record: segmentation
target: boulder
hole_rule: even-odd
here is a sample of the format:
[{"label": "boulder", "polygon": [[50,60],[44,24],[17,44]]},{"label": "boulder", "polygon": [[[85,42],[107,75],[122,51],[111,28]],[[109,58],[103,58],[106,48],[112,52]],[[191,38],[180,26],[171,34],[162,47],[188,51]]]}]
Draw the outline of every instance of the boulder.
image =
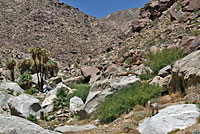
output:
[{"label": "boulder", "polygon": [[160,70],[158,74],[159,76],[164,77],[170,74],[171,72],[171,65],[169,65],[165,67]]},{"label": "boulder", "polygon": [[159,76],[155,76],[153,79],[150,83],[150,84],[155,85],[163,86],[163,87],[167,88],[167,86],[170,80],[171,76],[172,75],[169,75],[165,77],[164,78]]},{"label": "boulder", "polygon": [[3,82],[0,86],[0,90],[5,89],[7,90],[8,89],[15,91],[13,92],[15,96],[17,93],[21,93],[19,94],[24,93],[24,91],[17,83],[13,82],[11,82],[3,81]]},{"label": "boulder", "polygon": [[42,101],[42,105],[41,105],[44,110],[45,113],[48,113],[53,111],[53,106],[54,108],[53,101],[56,97],[57,90],[52,90],[48,92],[43,102]]},{"label": "boulder", "polygon": [[116,92],[122,88],[128,86],[129,86],[137,82],[138,81],[140,81],[140,79],[135,76],[121,76],[123,77],[118,77],[111,79],[107,79],[101,80],[94,82],[87,97],[85,104],[83,108],[88,114],[88,115],[95,111],[98,106],[100,103],[100,102],[104,101],[106,97]]},{"label": "boulder", "polygon": [[174,63],[174,65],[172,65],[172,77],[169,83],[168,88],[170,93],[172,93],[178,91],[184,93],[185,93],[185,91],[188,87],[198,85],[196,84],[200,83],[200,61],[199,63],[200,55],[200,50],[199,50],[190,54]]},{"label": "boulder", "polygon": [[172,131],[178,129],[184,129],[196,123],[197,122],[197,118],[200,116],[200,112],[196,105],[192,104],[179,104],[181,105],[176,105],[170,106],[159,111],[159,113],[152,117],[149,117],[146,119],[140,124],[138,129],[141,134],[167,134]]},{"label": "boulder", "polygon": [[112,78],[110,85],[111,83],[111,88],[117,90],[131,85],[140,80],[141,79],[137,78],[134,74],[133,76],[117,77],[113,79]]},{"label": "boulder", "polygon": [[56,132],[49,132],[49,131],[44,129],[38,125],[33,123],[32,122],[22,118],[14,116],[6,115],[4,115],[0,114],[0,133],[7,134],[60,134]]},{"label": "boulder", "polygon": [[63,80],[63,83],[66,85],[70,85],[71,83],[75,83],[79,84],[83,82],[85,78],[83,76],[79,76],[77,77],[72,77],[66,80]]},{"label": "boulder", "polygon": [[187,49],[192,52],[198,50],[199,50],[200,46],[200,35],[195,38]]},{"label": "boulder", "polygon": [[95,67],[89,67],[91,66],[87,67],[82,67],[81,70],[83,76],[87,79],[89,78],[89,81],[92,82],[96,81],[96,80],[98,77],[98,72],[100,75],[100,70],[99,69]]},{"label": "boulder", "polygon": [[40,113],[41,107],[40,102],[39,100],[34,98],[30,95],[24,94],[22,94],[16,97],[13,97],[8,100],[8,104],[11,111],[11,115],[13,115],[27,118],[28,117],[31,115],[33,115],[37,116],[38,119],[40,115]]},{"label": "boulder", "polygon": [[76,96],[70,99],[70,112],[73,114],[77,112],[75,111],[79,111],[84,104],[84,103],[81,98],[80,98]]},{"label": "boulder", "polygon": [[63,133],[72,132],[82,131],[89,130],[96,128],[96,126],[92,124],[88,124],[88,125],[79,126],[75,125],[74,126],[70,125],[66,125],[61,127],[57,127],[55,130]]},{"label": "boulder", "polygon": [[61,88],[66,90],[67,91],[73,90],[72,89],[61,82],[58,84],[57,85],[55,89],[56,90],[61,89]]},{"label": "boulder", "polygon": [[191,0],[188,7],[187,6],[187,10],[192,11],[199,9],[200,9],[200,1],[198,0]]},{"label": "boulder", "polygon": [[0,91],[0,114],[6,113],[10,111],[9,108],[8,103],[7,103],[9,99],[9,98],[14,97],[12,95],[8,94],[8,91],[3,89],[1,90]]}]

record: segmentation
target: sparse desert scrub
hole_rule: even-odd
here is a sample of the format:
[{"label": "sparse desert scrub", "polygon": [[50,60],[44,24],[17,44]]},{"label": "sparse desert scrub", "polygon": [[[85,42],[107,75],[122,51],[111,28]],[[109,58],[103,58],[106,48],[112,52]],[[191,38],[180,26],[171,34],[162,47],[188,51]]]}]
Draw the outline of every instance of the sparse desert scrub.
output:
[{"label": "sparse desert scrub", "polygon": [[138,104],[145,105],[147,101],[151,99],[156,98],[160,95],[163,90],[163,88],[158,86],[147,84],[149,83],[142,83],[138,82],[130,87],[124,88],[120,90],[120,91],[108,97],[105,101],[100,104],[96,112],[93,114],[94,118],[98,118],[101,121],[105,123],[108,123],[113,121],[119,117],[120,115]]},{"label": "sparse desert scrub", "polygon": [[155,75],[157,75],[160,70],[166,66],[169,65],[175,61],[186,56],[187,54],[182,50],[178,48],[170,48],[168,49],[163,49],[162,51],[158,51],[155,53],[150,53],[144,57],[146,58],[144,59],[148,60],[144,63],[152,69]]}]

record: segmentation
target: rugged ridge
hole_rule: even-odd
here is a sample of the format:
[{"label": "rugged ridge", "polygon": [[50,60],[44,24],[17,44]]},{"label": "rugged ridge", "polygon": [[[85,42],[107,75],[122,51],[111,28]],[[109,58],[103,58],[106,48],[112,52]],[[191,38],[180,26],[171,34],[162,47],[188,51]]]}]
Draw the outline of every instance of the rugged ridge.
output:
[{"label": "rugged ridge", "polygon": [[44,47],[51,51],[53,57],[58,60],[63,62],[72,61],[77,58],[83,59],[87,59],[89,54],[92,56],[94,56],[104,51],[107,46],[110,47],[115,43],[109,43],[113,40],[117,40],[117,36],[120,32],[115,28],[104,23],[99,21],[95,18],[87,15],[77,9],[56,0],[10,0],[8,1],[0,0],[0,39],[1,37],[0,45],[4,48],[9,48],[11,51],[17,48],[21,52],[28,52],[29,47],[38,46]]}]

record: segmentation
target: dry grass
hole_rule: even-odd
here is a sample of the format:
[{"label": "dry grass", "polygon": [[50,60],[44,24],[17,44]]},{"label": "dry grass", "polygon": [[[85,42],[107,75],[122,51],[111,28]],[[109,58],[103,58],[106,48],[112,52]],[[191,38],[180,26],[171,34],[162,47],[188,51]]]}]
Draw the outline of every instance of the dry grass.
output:
[{"label": "dry grass", "polygon": [[174,103],[175,102],[182,101],[186,100],[184,98],[184,96],[181,92],[178,92],[170,94],[172,100],[170,101]]}]

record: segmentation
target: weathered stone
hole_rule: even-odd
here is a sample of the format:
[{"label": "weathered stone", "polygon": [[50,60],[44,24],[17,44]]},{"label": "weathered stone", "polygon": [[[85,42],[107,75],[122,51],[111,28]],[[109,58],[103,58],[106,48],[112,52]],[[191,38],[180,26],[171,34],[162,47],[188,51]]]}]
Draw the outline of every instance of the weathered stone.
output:
[{"label": "weathered stone", "polygon": [[198,121],[196,120],[200,115],[200,113],[196,105],[192,104],[182,104],[180,105],[176,105],[170,106],[159,111],[159,113],[152,117],[150,117],[146,119],[140,124],[138,129],[141,134],[167,134],[173,130],[178,129],[184,129],[196,123]]},{"label": "weathered stone", "polygon": [[89,81],[92,82],[96,81],[98,73],[100,73],[100,70],[99,69],[95,67],[89,67],[91,66],[87,67],[82,67],[81,70],[83,76],[87,79],[89,78]]},{"label": "weathered stone", "polygon": [[57,90],[50,90],[52,91],[48,92],[43,102],[42,101],[42,105],[41,105],[45,112],[46,113],[54,111],[53,110],[53,101],[56,97]]},{"label": "weathered stone", "polygon": [[89,125],[79,126],[75,125],[75,126],[66,125],[61,127],[57,127],[55,130],[63,133],[70,132],[75,132],[79,131],[90,130],[96,128],[96,126],[92,124],[87,124]]},{"label": "weathered stone", "polygon": [[70,99],[70,111],[72,114],[77,113],[75,112],[81,109],[81,108],[84,104],[84,103],[81,98],[80,98],[76,96]]},{"label": "weathered stone", "polygon": [[4,115],[0,114],[0,133],[7,134],[60,134],[57,132],[50,132],[33,123],[32,122],[19,117],[7,115]]},{"label": "weathered stone", "polygon": [[199,50],[200,46],[200,35],[196,37],[192,42],[188,48],[187,47],[188,50],[193,52],[194,51]]},{"label": "weathered stone", "polygon": [[158,85],[162,86],[166,88],[167,87],[171,77],[171,75],[169,75],[165,77],[164,78],[159,76],[154,77],[152,81],[149,83],[153,85]]},{"label": "weathered stone", "polygon": [[191,0],[187,9],[188,10],[192,11],[191,10],[193,11],[196,10],[200,8],[200,1],[198,0]]},{"label": "weathered stone", "polygon": [[63,80],[63,83],[66,85],[68,85],[72,83],[77,83],[78,84],[83,82],[85,78],[83,76],[79,76],[77,77],[72,77],[66,80]]},{"label": "weathered stone", "polygon": [[169,65],[165,67],[160,70],[158,74],[159,76],[164,77],[170,74],[171,72],[171,65]]},{"label": "weathered stone", "polygon": [[193,85],[194,86],[200,83],[200,61],[199,63],[200,55],[200,50],[198,50],[177,61],[172,67],[172,77],[168,86],[169,92],[174,92],[178,91],[184,93],[185,93],[185,89]]},{"label": "weathered stone", "polygon": [[41,106],[40,103],[41,102],[37,99],[36,99],[29,95],[25,94],[22,94],[16,97],[13,97],[8,100],[8,104],[9,106],[11,111],[11,115],[13,115],[27,118],[28,117],[31,115],[36,115],[38,119],[40,115]]},{"label": "weathered stone", "polygon": [[171,17],[171,21],[175,20],[179,20],[180,16],[180,14],[179,13],[172,10],[170,12]]},{"label": "weathered stone", "polygon": [[142,28],[140,24],[142,23],[138,20],[140,19],[136,19],[134,20],[133,20],[131,24],[132,30],[132,32],[139,32]]},{"label": "weathered stone", "polygon": [[0,86],[0,90],[3,89],[7,90],[7,89],[15,91],[13,92],[15,96],[17,93],[21,93],[19,94],[24,93],[24,91],[18,84],[13,82],[9,82],[3,81],[3,82]]},{"label": "weathered stone", "polygon": [[10,110],[9,109],[8,102],[9,98],[14,97],[12,95],[8,94],[8,91],[3,89],[1,89],[0,92],[0,114],[9,112]]}]

